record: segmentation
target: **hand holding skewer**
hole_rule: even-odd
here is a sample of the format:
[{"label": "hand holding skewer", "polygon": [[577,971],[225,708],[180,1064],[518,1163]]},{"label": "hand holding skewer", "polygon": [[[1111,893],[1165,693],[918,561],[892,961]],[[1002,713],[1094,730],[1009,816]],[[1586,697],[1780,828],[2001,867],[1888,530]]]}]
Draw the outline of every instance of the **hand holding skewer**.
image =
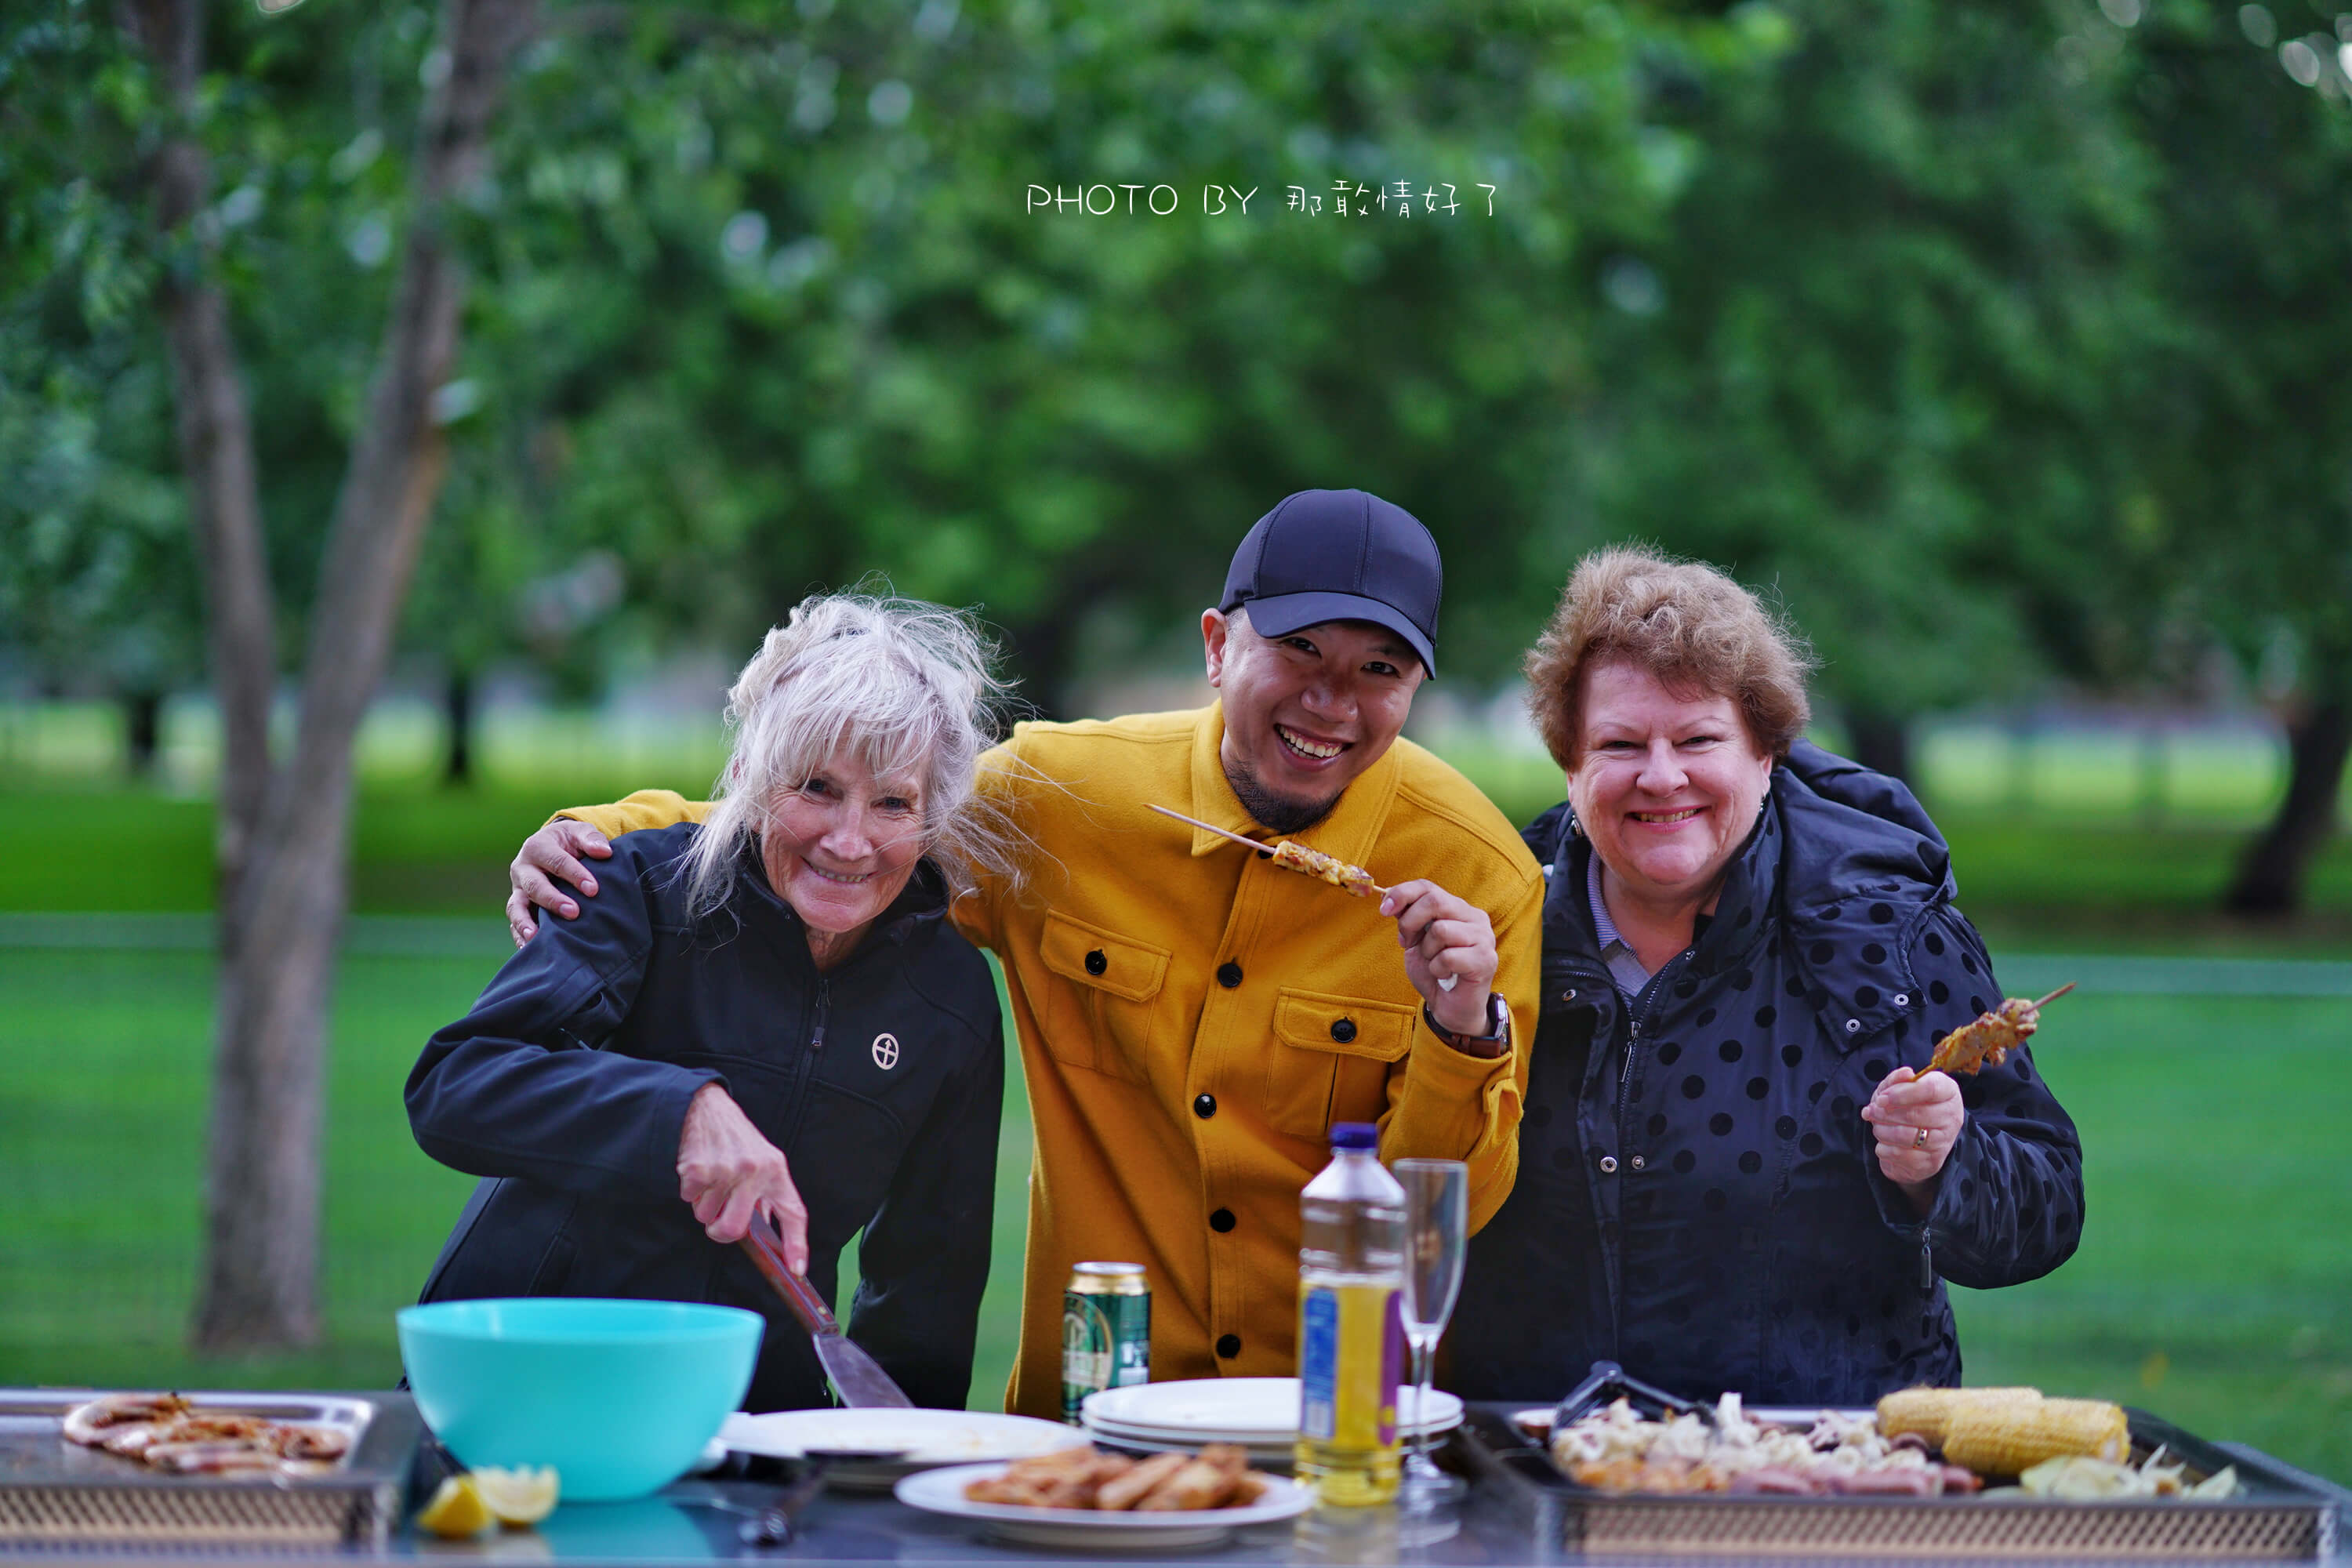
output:
[{"label": "hand holding skewer", "polygon": [[[1266,844],[1154,805],[1154,811],[1271,857],[1280,865],[1360,897],[1378,896],[1382,915],[1397,919],[1408,978],[1430,1005],[1431,1013],[1444,1027],[1460,1036],[1484,1036],[1487,1029],[1486,1001],[1498,965],[1491,922],[1485,912],[1426,879],[1415,879],[1383,888],[1365,870],[1286,839]],[[1456,993],[1465,978],[1475,984]]]}]

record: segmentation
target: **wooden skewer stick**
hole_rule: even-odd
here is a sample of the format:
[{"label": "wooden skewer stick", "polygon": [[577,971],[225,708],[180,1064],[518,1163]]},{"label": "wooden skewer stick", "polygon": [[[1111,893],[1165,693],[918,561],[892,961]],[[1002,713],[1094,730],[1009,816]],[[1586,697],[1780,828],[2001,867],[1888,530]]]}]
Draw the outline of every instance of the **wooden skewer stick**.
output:
[{"label": "wooden skewer stick", "polygon": [[1261,852],[1271,853],[1272,846],[1190,817],[1157,805],[1150,805],[1150,809],[1193,826],[1221,836],[1234,842]]},{"label": "wooden skewer stick", "polygon": [[[1150,808],[1162,815],[1226,838],[1263,854],[1272,854],[1275,847],[1192,818],[1152,803]],[[1449,975],[1437,978],[1439,989],[1449,993],[1455,989],[1459,977]],[[1391,890],[1375,883],[1370,886],[1373,892],[1384,899]]]},{"label": "wooden skewer stick", "polygon": [[[1272,854],[1277,845],[1258,841],[1190,817],[1158,805],[1151,805],[1150,808],[1165,816],[1220,836],[1264,854]],[[1384,898],[1390,889],[1374,883],[1370,890]]]},{"label": "wooden skewer stick", "polygon": [[2070,982],[2031,1004],[2032,1008],[2037,1011],[2045,1005],[2074,989],[2077,983]]}]

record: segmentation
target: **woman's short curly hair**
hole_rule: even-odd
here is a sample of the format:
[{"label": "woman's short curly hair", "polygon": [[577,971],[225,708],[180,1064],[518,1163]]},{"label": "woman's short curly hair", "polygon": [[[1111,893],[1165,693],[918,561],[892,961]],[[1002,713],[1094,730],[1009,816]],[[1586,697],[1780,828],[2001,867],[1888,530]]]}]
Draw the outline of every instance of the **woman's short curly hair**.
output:
[{"label": "woman's short curly hair", "polygon": [[1811,717],[1804,679],[1813,661],[1802,637],[1753,594],[1711,565],[1675,559],[1644,546],[1617,546],[1595,552],[1580,562],[1553,616],[1524,663],[1531,712],[1551,757],[1566,771],[1574,771],[1582,738],[1583,673],[1594,663],[1620,658],[1645,669],[1675,691],[1727,697],[1738,702],[1755,746],[1776,760],[1785,760]]}]

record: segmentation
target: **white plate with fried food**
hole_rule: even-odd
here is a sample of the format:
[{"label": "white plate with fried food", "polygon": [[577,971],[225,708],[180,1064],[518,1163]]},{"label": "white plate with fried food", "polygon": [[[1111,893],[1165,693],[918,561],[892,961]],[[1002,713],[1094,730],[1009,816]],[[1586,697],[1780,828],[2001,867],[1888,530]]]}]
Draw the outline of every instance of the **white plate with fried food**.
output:
[{"label": "white plate with fried food", "polygon": [[1157,1552],[1217,1544],[1235,1529],[1291,1519],[1309,1508],[1312,1494],[1296,1483],[1251,1471],[1240,1449],[1213,1445],[1197,1454],[1164,1454],[1139,1460],[1087,1448],[1068,1450],[1004,1465],[974,1465],[931,1470],[903,1479],[894,1489],[898,1500],[920,1510],[980,1523],[991,1536],[1019,1544],[1076,1551]]}]

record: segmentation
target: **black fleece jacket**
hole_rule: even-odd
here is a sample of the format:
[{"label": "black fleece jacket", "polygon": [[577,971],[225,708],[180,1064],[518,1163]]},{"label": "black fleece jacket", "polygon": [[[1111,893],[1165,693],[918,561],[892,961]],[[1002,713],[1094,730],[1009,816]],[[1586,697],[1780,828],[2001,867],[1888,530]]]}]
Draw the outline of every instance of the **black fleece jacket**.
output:
[{"label": "black fleece jacket", "polygon": [[506,964],[467,1016],[432,1037],[409,1078],[404,1096],[418,1144],[437,1161],[482,1177],[425,1284],[423,1300],[528,1295],[630,1297],[716,1302],[761,1310],[770,1322],[745,1407],[753,1411],[832,1403],[809,1341],[739,1248],[711,1243],[679,1194],[676,1161],[687,1103],[705,1083],[719,1082],[784,1156],[810,1214],[811,1280],[832,1300],[841,1248],[861,1231],[860,1281],[846,1328],[921,1405],[962,1408],[968,1394],[979,1304],[988,1268],[1004,1056],[998,999],[985,961],[946,923],[943,881],[927,862],[845,963],[820,974],[797,916],[770,890],[755,853],[743,857],[730,903],[699,921],[688,919],[678,863],[700,827],[682,825],[620,837],[577,921],[551,920]]}]

